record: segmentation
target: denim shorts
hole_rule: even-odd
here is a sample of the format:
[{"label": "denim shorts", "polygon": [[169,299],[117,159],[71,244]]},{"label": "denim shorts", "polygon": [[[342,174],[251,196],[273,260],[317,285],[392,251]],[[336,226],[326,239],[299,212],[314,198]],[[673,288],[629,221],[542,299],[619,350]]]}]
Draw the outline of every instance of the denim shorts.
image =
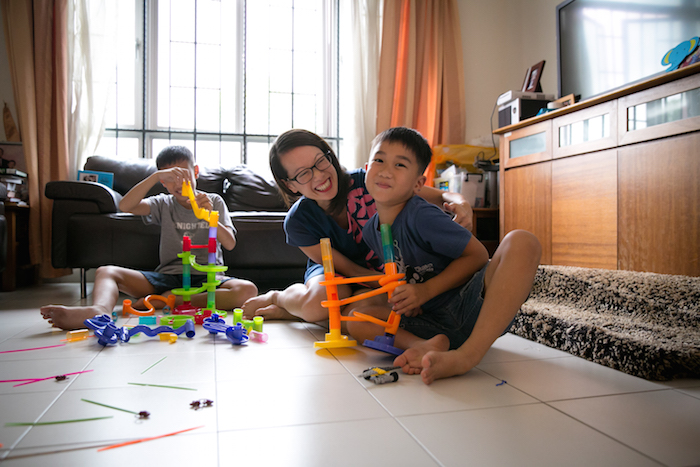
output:
[{"label": "denim shorts", "polygon": [[[158,295],[173,289],[183,288],[183,274],[166,274],[149,271],[140,271],[154,288],[154,294]],[[192,274],[190,280],[192,288],[200,288],[207,279],[207,275],[196,275]],[[221,280],[221,284],[233,278],[224,276],[223,278],[217,277],[217,280]]]},{"label": "denim shorts", "polygon": [[[400,322],[400,327],[420,338],[429,339],[439,334],[445,334],[450,340],[450,349],[455,349],[461,346],[470,335],[478,318],[484,299],[484,283],[485,273],[489,263],[487,263],[482,269],[475,273],[469,281],[464,285],[450,302],[442,309],[412,317],[403,316]],[[504,335],[511,327],[512,321],[504,331]]]}]

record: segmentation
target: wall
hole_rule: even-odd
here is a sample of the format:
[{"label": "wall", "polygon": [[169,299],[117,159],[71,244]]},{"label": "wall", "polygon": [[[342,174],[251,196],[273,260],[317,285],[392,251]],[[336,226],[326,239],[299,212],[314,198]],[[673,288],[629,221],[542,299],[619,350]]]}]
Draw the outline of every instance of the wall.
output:
[{"label": "wall", "polygon": [[[12,87],[10,71],[4,32],[4,22],[1,8],[0,11],[0,112],[6,102],[11,111],[15,123],[19,128],[18,116],[16,111]],[[7,141],[5,134],[4,125],[0,124],[0,141]],[[0,122],[3,121],[0,114]]]},{"label": "wall", "polygon": [[[490,119],[497,97],[508,90],[520,90],[526,72],[529,67],[542,60],[546,61],[541,83],[544,92],[557,95],[556,50],[556,6],[564,0],[457,0],[460,19],[464,60],[467,117],[466,142],[478,145],[491,146],[491,132]],[[498,120],[494,114],[494,130]]]}]

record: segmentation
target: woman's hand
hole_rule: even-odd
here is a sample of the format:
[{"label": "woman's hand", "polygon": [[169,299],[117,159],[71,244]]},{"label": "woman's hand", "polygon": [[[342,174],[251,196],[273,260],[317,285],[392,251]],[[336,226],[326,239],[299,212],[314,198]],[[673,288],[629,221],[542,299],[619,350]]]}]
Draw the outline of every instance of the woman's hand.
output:
[{"label": "woman's hand", "polygon": [[472,208],[468,202],[464,201],[465,202],[444,202],[443,205],[444,210],[453,214],[454,214],[454,221],[461,225],[471,232],[473,227],[473,212]]}]

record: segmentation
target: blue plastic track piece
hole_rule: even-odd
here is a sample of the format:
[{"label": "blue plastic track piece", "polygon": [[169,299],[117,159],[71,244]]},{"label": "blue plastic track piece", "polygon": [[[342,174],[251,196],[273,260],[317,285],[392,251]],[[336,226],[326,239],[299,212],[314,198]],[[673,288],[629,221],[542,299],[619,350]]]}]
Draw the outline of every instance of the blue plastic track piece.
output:
[{"label": "blue plastic track piece", "polygon": [[224,333],[230,342],[235,345],[241,345],[245,343],[249,340],[246,329],[242,323],[238,323],[234,326],[228,326],[222,318],[218,314],[214,313],[209,318],[205,318],[202,325],[210,334],[214,335],[218,333]]},{"label": "blue plastic track piece", "polygon": [[386,334],[388,335],[378,336],[373,340],[366,339],[363,343],[364,346],[370,348],[388,353],[397,356],[402,354],[405,351],[393,346],[395,336]]},{"label": "blue plastic track piece", "polygon": [[84,320],[84,323],[87,327],[93,330],[95,335],[98,339],[98,343],[103,346],[112,345],[117,344],[119,340],[128,341],[129,337],[127,332],[122,328],[117,328],[109,315],[104,314],[102,315],[98,315],[93,318]]},{"label": "blue plastic track piece", "polygon": [[183,325],[176,329],[169,326],[160,326],[153,329],[144,325],[138,325],[132,328],[128,332],[129,338],[138,333],[143,333],[148,336],[152,337],[161,333],[174,333],[178,335],[185,333],[188,338],[192,338],[195,334],[194,327],[194,321],[188,320]]},{"label": "blue plastic track piece", "polygon": [[240,345],[246,343],[249,339],[246,329],[242,323],[238,323],[234,326],[229,327],[226,331],[226,337],[232,344],[236,345]]},{"label": "blue plastic track piece", "polygon": [[204,319],[202,325],[205,330],[207,330],[210,334],[225,333],[229,326],[225,322],[218,314],[214,313],[209,317]]}]

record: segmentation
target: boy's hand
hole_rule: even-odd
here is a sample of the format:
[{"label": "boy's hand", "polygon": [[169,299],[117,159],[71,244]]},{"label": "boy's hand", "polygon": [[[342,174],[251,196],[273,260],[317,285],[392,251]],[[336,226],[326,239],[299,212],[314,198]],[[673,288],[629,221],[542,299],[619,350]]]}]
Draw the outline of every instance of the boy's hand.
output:
[{"label": "boy's hand", "polygon": [[195,195],[195,200],[197,204],[198,207],[211,211],[213,209],[213,205],[210,199],[205,192],[197,192]]},{"label": "boy's hand", "polygon": [[181,185],[183,181],[192,181],[192,175],[189,169],[178,167],[171,167],[171,168],[159,170],[158,173],[159,181],[162,183],[174,183],[178,185]]},{"label": "boy's hand", "polygon": [[395,288],[389,301],[392,305],[393,311],[400,315],[415,316],[422,313],[420,306],[424,303],[429,300],[430,297],[426,295],[427,291],[423,284],[405,284]]}]

